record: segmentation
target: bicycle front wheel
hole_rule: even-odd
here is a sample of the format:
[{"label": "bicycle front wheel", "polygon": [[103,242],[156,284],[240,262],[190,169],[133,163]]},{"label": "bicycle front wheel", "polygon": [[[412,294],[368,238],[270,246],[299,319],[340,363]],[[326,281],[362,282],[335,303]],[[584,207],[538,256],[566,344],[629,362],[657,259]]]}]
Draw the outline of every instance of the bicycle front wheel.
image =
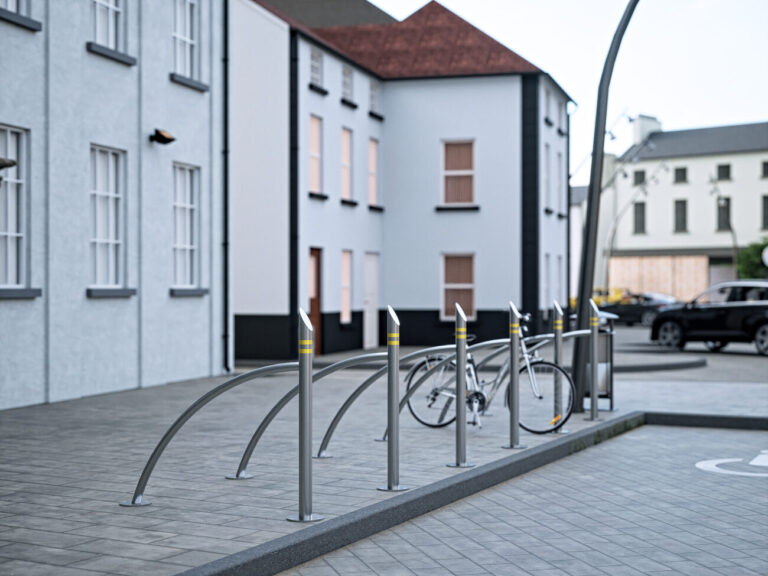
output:
[{"label": "bicycle front wheel", "polygon": [[407,393],[413,386],[419,386],[407,403],[411,414],[421,423],[427,426],[437,428],[447,426],[456,420],[455,403],[455,364],[448,362],[433,372],[420,384],[421,379],[443,358],[427,358],[421,362],[412,370],[407,379]]},{"label": "bicycle front wheel", "polygon": [[530,371],[526,365],[520,369],[519,392],[519,426],[529,432],[539,434],[553,432],[562,427],[571,415],[576,392],[574,384],[566,371],[556,364],[545,361],[538,361],[530,363]]}]

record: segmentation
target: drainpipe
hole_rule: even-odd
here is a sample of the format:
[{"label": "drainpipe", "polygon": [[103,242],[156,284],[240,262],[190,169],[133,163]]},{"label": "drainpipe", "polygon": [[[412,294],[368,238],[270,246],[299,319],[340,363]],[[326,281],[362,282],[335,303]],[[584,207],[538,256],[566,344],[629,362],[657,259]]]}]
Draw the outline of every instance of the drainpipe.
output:
[{"label": "drainpipe", "polygon": [[223,324],[222,338],[223,352],[223,368],[228,374],[231,370],[229,363],[229,350],[230,346],[229,321],[230,308],[229,303],[229,0],[224,0],[223,9],[223,55],[222,59],[223,69],[223,148],[222,152],[223,164],[223,229],[222,248],[223,288],[222,292]]}]

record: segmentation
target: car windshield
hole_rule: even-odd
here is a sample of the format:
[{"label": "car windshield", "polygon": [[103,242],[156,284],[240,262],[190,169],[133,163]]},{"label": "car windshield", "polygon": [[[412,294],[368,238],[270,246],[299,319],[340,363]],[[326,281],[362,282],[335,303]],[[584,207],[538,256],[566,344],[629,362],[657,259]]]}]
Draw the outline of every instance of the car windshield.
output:
[{"label": "car windshield", "polygon": [[729,296],[731,291],[730,287],[720,287],[718,288],[711,289],[699,295],[694,301],[697,305],[708,304],[719,304],[730,300]]}]

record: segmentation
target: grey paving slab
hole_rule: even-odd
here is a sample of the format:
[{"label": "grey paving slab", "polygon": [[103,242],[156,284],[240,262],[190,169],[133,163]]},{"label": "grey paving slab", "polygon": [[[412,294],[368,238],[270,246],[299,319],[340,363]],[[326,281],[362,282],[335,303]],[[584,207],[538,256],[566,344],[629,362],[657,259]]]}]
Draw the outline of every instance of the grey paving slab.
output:
[{"label": "grey paving slab", "polygon": [[[194,400],[223,380],[201,380],[0,412],[0,549],[35,554],[34,561],[0,555],[4,570],[33,574],[79,554],[95,555],[68,565],[69,569],[120,572],[120,558],[147,574],[176,572],[302,530],[304,526],[284,521],[297,508],[296,401],[291,402],[266,433],[247,468],[256,478],[246,481],[226,481],[223,475],[233,473],[248,439],[271,406],[295,383],[292,376],[278,376],[252,382],[222,396],[195,416],[173,441],[159,463],[145,493],[152,507],[120,509],[116,502],[129,499],[145,460],[169,424]],[[481,523],[474,508],[463,514],[439,514],[405,539],[379,540],[370,554],[402,555],[405,560],[395,568],[407,572],[445,569],[441,561],[466,558],[490,573],[504,572],[498,558],[529,547],[524,570],[556,570],[561,553],[589,552],[597,542],[616,544],[630,553],[637,545],[610,540],[618,531],[639,541],[649,536],[648,529],[635,527],[640,516],[665,541],[656,543],[646,556],[656,561],[693,562],[701,543],[691,539],[670,540],[669,535],[716,513],[730,525],[732,517],[762,519],[743,508],[732,510],[726,501],[708,509],[693,504],[682,510],[674,507],[679,496],[675,491],[659,492],[648,483],[622,488],[641,500],[653,496],[660,505],[648,514],[637,500],[628,505],[623,491],[609,492],[602,500],[606,508],[598,515],[590,516],[591,497],[582,497],[579,505],[562,504],[581,493],[579,486],[562,482],[556,477],[538,481],[537,490],[524,490],[501,499],[502,505],[484,511]],[[314,508],[330,519],[394,497],[374,489],[386,480],[386,443],[373,442],[386,428],[385,386],[382,379],[363,395],[340,424],[329,450],[335,458],[314,461]],[[605,421],[638,408],[763,415],[768,404],[768,384],[755,379],[756,369],[749,367],[743,381],[643,378],[616,378],[617,412],[600,412]],[[454,427],[429,431],[414,421],[406,410],[401,420],[401,481],[417,488],[463,472],[444,466],[454,458]],[[341,402],[370,372],[354,369],[320,382],[315,389],[314,448]],[[484,419],[484,428],[468,428],[469,457],[478,464],[490,463],[510,454],[500,448],[507,440],[507,413],[499,406],[494,416]],[[752,530],[737,533],[712,524],[722,546],[747,555],[724,559],[751,570],[752,551],[762,544]],[[590,527],[591,537],[574,541],[546,523],[547,513],[542,511],[542,490],[559,492],[557,513],[565,525]],[[470,530],[479,536],[465,547],[472,558],[456,554],[444,541],[461,536]],[[594,425],[577,414],[567,425],[574,433]],[[554,439],[522,433],[521,438],[532,448]],[[633,473],[632,464],[617,464],[619,473]],[[581,483],[595,481],[584,471]],[[754,364],[745,354],[736,359]],[[481,563],[483,546],[489,552]],[[611,559],[621,556],[603,551]]]},{"label": "grey paving slab", "polygon": [[[724,458],[741,458],[744,463],[768,448],[768,438],[764,432],[646,426],[499,485],[342,549],[382,576],[403,563],[398,553],[379,553],[370,544],[383,548],[382,542],[404,551],[403,542],[414,544],[428,556],[437,560],[449,574],[544,574],[593,575],[685,574],[698,575],[765,573],[768,536],[768,477],[749,477],[714,473],[696,468],[697,461]],[[494,534],[503,538],[486,543],[472,532],[472,518],[481,526],[486,518],[494,518]],[[312,567],[333,567],[340,576],[351,575],[327,556],[313,561]],[[516,529],[524,518],[534,519],[537,524],[522,532],[498,530],[501,521]],[[613,520],[616,509],[634,511],[627,520],[617,524]],[[304,565],[280,574],[284,576],[301,575]],[[687,514],[696,510],[696,522],[690,522]],[[667,521],[652,521],[659,516]],[[610,531],[601,531],[605,523]]]}]

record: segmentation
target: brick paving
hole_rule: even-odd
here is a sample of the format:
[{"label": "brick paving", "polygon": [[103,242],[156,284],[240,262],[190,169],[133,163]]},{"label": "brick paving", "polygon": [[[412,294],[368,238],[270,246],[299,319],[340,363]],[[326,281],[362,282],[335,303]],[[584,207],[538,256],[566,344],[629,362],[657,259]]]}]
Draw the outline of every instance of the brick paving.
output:
[{"label": "brick paving", "polygon": [[[606,575],[621,576],[687,574],[699,576],[764,576],[768,560],[768,477],[726,476],[696,469],[695,462],[716,458],[742,458],[746,463],[768,447],[765,432],[646,426],[586,450],[282,573],[281,576],[324,576],[480,574],[501,576]],[[733,470],[746,470],[744,464],[735,463]],[[768,472],[768,468],[747,467],[753,471]]]},{"label": "brick paving", "polygon": [[[121,508],[116,503],[130,498],[146,459],[167,427],[192,402],[223,379],[207,379],[0,412],[0,575],[60,574],[66,576],[106,574],[174,574],[304,528],[284,520],[297,510],[297,481],[296,400],[276,419],[257,448],[248,471],[256,477],[247,481],[226,481],[223,476],[234,472],[245,445],[263,416],[296,380],[291,376],[273,376],[249,383],[222,396],[195,416],[168,447],[150,481],[144,497],[154,505],[141,508]],[[328,450],[336,457],[314,463],[314,511],[331,518],[393,496],[374,488],[386,482],[386,444],[372,441],[386,428],[385,384],[383,379],[363,395],[340,426]],[[606,420],[653,402],[654,394],[662,395],[666,410],[765,415],[768,398],[768,383],[707,382],[706,397],[695,382],[617,381],[617,412],[600,414]],[[444,466],[454,459],[454,429],[426,430],[405,411],[401,419],[401,482],[416,488],[462,471]],[[315,386],[314,449],[340,403],[369,372],[356,370],[337,374]],[[507,442],[508,422],[504,408],[497,404],[494,417],[484,419],[484,428],[468,428],[468,454],[473,463],[484,464],[510,454],[499,447]],[[406,546],[412,567],[431,568],[430,559]],[[520,432],[522,441],[531,447],[552,439]],[[576,431],[592,425],[576,414],[566,427]],[[453,568],[468,575],[473,571],[464,555]],[[344,562],[339,556],[338,563],[360,568],[361,557]],[[447,545],[438,547],[448,559],[451,555]],[[531,557],[531,568],[543,560]]]}]

